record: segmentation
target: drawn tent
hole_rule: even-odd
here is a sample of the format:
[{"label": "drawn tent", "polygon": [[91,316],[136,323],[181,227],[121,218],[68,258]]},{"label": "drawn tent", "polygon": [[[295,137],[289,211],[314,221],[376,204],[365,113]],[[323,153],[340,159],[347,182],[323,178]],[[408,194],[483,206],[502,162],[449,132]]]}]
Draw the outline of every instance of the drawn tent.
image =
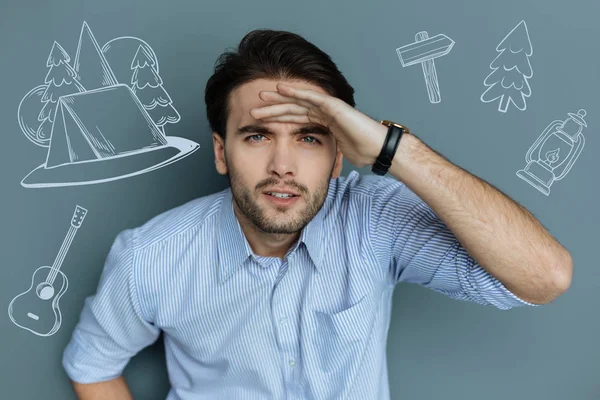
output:
[{"label": "drawn tent", "polygon": [[70,186],[104,182],[129,177],[154,170],[179,160],[199,148],[197,143],[180,137],[166,136],[153,120],[136,95],[128,85],[118,82],[88,25],[84,22],[81,32],[74,64],[78,82],[82,85],[85,91],[60,97],[57,103],[46,162],[29,173],[20,184],[26,187]]}]

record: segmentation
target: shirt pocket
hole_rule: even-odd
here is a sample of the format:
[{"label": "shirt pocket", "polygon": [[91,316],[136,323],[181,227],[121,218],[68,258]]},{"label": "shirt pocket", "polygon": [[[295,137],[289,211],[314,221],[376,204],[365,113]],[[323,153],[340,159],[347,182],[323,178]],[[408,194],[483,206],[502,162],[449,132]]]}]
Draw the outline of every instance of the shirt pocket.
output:
[{"label": "shirt pocket", "polygon": [[376,311],[373,293],[367,293],[358,301],[349,307],[339,311],[333,312],[328,312],[316,310],[317,335],[326,337],[320,337],[321,341],[331,343],[335,338],[347,343],[364,340],[367,337],[372,327],[374,320]]},{"label": "shirt pocket", "polygon": [[[332,381],[339,382],[354,376],[360,366],[364,351],[366,351],[376,314],[375,299],[373,293],[368,293],[360,298],[356,303],[344,309],[335,312],[316,310],[315,315],[315,330],[313,339],[316,352],[306,354],[307,362],[315,364],[326,382]],[[340,398],[339,395],[326,398]]]}]

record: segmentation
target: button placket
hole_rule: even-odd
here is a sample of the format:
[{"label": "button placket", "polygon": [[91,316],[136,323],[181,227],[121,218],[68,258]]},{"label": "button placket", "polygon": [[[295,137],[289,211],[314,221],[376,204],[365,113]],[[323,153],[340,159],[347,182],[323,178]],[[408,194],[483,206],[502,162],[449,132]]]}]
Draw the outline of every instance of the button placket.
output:
[{"label": "button placket", "polygon": [[298,370],[298,361],[296,357],[298,349],[298,340],[294,322],[296,317],[294,302],[298,295],[298,286],[295,282],[300,278],[297,275],[302,271],[293,270],[290,263],[292,256],[282,259],[278,259],[274,266],[278,266],[278,271],[273,294],[274,298],[280,301],[274,300],[273,313],[276,333],[280,344],[282,367],[287,370],[287,380],[291,385],[298,380],[294,377]]}]

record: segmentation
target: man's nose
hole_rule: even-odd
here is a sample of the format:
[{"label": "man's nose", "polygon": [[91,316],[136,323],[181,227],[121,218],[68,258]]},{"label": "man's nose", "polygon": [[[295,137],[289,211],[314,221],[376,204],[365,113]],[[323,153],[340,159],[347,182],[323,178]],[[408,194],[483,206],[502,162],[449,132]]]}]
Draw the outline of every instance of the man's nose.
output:
[{"label": "man's nose", "polygon": [[278,141],[273,147],[270,157],[269,167],[270,173],[276,173],[281,176],[285,176],[290,174],[295,175],[296,161],[296,156],[295,156],[292,144],[287,141]]}]

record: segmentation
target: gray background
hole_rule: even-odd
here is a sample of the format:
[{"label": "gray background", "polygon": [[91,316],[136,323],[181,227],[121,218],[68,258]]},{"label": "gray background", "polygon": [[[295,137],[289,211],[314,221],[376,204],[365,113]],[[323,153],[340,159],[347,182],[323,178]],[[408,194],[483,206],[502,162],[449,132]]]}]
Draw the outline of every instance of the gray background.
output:
[{"label": "gray background", "polygon": [[[600,4],[596,1],[444,1],[211,1],[4,1],[0,7],[0,120],[3,124],[0,164],[2,273],[0,299],[5,311],[0,317],[1,399],[75,399],[60,358],[79,316],[85,297],[95,292],[106,254],[119,230],[140,225],[157,213],[227,187],[227,179],[217,174],[202,94],[217,56],[227,48],[233,48],[247,32],[260,27],[296,31],[331,55],[356,90],[357,108],[375,118],[402,121],[432,147],[457,164],[489,182],[529,209],[574,256],[575,273],[570,291],[548,306],[503,311],[451,299],[416,285],[400,284],[395,292],[393,313],[387,348],[391,391],[393,399],[579,399],[600,399],[600,371],[599,272],[596,254],[598,243],[598,119]],[[55,39],[74,58],[82,22],[87,21],[100,45],[118,36],[134,36],[145,40],[156,52],[164,85],[181,117],[181,122],[166,125],[167,134],[195,140],[202,148],[180,161],[150,173],[106,183],[73,187],[25,188],[19,182],[45,160],[47,149],[33,144],[20,132],[16,110],[23,95],[42,82],[49,69],[44,65]],[[54,336],[40,337],[13,324],[6,310],[12,298],[28,289],[35,268],[52,264],[67,231],[76,204],[89,210],[61,267],[70,285],[60,300],[63,324]],[[553,120],[563,120],[583,107],[587,112],[586,146],[567,177],[554,183],[548,197],[514,175],[524,165],[527,149]],[[497,102],[485,104],[480,99],[491,61],[497,56],[496,45],[522,20],[526,21],[534,51],[530,61],[534,72],[526,112],[511,106],[506,113],[499,112]],[[420,65],[403,68],[394,49],[414,41],[414,35],[421,30],[449,35],[456,43],[449,54],[435,61],[443,100],[437,104],[429,103]],[[124,373],[137,399],[163,399],[169,388],[161,339],[132,359]],[[346,162],[343,175],[357,168]]]}]

